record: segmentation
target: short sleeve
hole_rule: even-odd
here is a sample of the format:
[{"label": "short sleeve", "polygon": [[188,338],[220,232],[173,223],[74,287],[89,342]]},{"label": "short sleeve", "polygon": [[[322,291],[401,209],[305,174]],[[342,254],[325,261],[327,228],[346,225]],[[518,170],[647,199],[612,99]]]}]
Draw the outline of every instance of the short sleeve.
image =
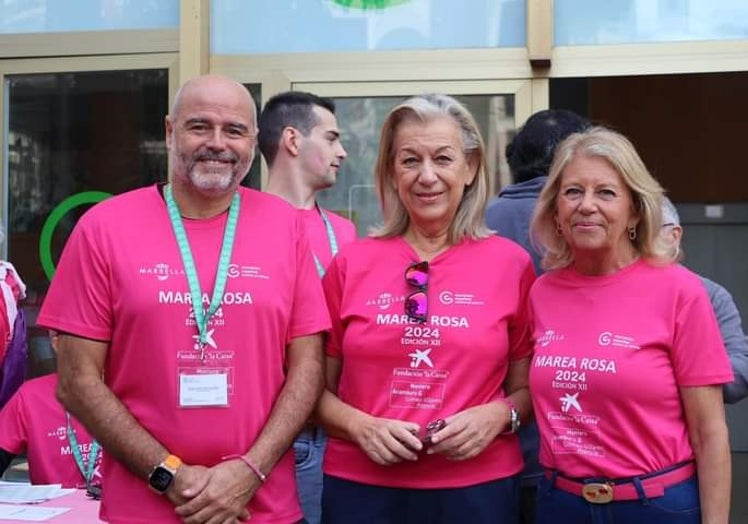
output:
[{"label": "short sleeve", "polygon": [[689,274],[690,278],[684,278],[676,299],[675,326],[671,354],[676,380],[679,386],[699,386],[729,383],[733,381],[733,374],[711,303],[703,286],[695,275]]},{"label": "short sleeve", "polygon": [[112,328],[112,304],[109,257],[106,252],[110,248],[108,240],[103,232],[93,208],[79,221],[68,240],[44,301],[37,321],[38,325],[90,339],[106,341],[110,340]]},{"label": "short sleeve", "polygon": [[530,290],[536,278],[533,266],[529,257],[527,258],[519,279],[519,298],[517,312],[509,328],[510,354],[510,360],[515,361],[531,357],[533,352],[532,327],[532,321],[530,309],[529,296]]},{"label": "short sleeve", "polygon": [[740,314],[732,296],[725,288],[716,283],[702,279],[709,294],[710,300],[713,307],[728,356],[734,372],[734,382],[724,385],[724,397],[726,402],[731,403],[737,402],[748,396],[748,346],[742,326]]},{"label": "short sleeve", "polygon": [[327,270],[322,282],[326,301],[331,321],[331,330],[325,345],[325,350],[328,356],[339,358],[342,356],[342,340],[344,332],[343,320],[341,317],[341,307],[344,282],[344,258],[338,254],[333,260]]},{"label": "short sleeve", "polygon": [[314,261],[308,238],[299,215],[295,213],[295,231],[296,235],[295,252],[296,271],[294,284],[295,288],[289,334],[290,338],[298,337],[326,331],[330,328],[330,322],[325,304],[319,277]]},{"label": "short sleeve", "polygon": [[13,454],[20,454],[26,450],[28,435],[27,423],[25,415],[25,405],[22,386],[9,400],[0,412],[0,449]]}]

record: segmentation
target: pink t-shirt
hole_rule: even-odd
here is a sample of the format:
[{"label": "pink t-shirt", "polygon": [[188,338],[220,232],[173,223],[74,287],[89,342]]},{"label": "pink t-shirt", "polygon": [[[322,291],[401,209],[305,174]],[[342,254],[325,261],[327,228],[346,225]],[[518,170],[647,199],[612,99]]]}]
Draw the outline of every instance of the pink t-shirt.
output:
[{"label": "pink t-shirt", "polygon": [[[284,382],[285,346],[293,338],[329,329],[329,321],[318,276],[309,249],[308,240],[295,209],[275,197],[240,187],[241,203],[237,231],[222,305],[210,321],[204,364],[200,362],[196,344],[197,333],[188,284],[164,200],[155,185],[120,195],[95,206],[80,220],[68,242],[39,317],[41,325],[93,339],[111,341],[104,373],[107,384],[144,428],[185,463],[213,466],[224,456],[248,451],[266,422]],[[113,522],[178,522],[171,502],[149,490],[145,479],[135,477],[121,464],[106,457],[103,466],[105,488],[101,515]],[[296,496],[292,454],[286,452],[248,505],[254,522],[294,522],[302,518]],[[203,308],[207,308],[212,293],[227,213],[212,219],[184,221],[201,286]],[[180,408],[178,395],[179,373],[215,370],[228,374],[229,407]]]},{"label": "pink t-shirt", "polygon": [[[332,260],[333,256],[326,226],[317,208],[309,210],[304,209],[299,211],[308,235],[312,251],[324,268],[327,268]],[[352,242],[356,239],[356,230],[353,222],[327,210],[323,210],[333,229],[338,249]]]},{"label": "pink t-shirt", "polygon": [[[57,374],[53,373],[25,382],[0,411],[0,448],[14,454],[26,453],[28,458],[30,479],[33,484],[61,484],[65,487],[85,487],[85,479],[79,469],[72,451],[67,429],[67,419],[63,408],[56,399]],[[71,417],[71,424],[75,432],[75,437],[85,466],[90,458],[92,438],[78,421]],[[101,484],[100,466],[102,454],[98,453],[92,479],[94,484]]]},{"label": "pink t-shirt", "polygon": [[[531,332],[526,310],[526,298],[535,276],[530,257],[517,245],[505,239],[493,236],[482,240],[465,240],[430,261],[428,291],[428,322],[423,324],[409,320],[404,311],[404,298],[413,291],[403,278],[406,268],[420,258],[403,239],[367,239],[345,246],[333,261],[322,282],[334,324],[327,348],[328,355],[343,360],[338,395],[344,402],[375,416],[415,422],[423,428],[430,422],[505,396],[502,388],[510,361],[531,357]],[[467,486],[510,476],[521,471],[523,463],[516,434],[498,437],[478,457],[463,461],[449,461],[442,455],[421,455],[418,461],[386,466],[377,465],[353,442],[330,437],[324,463],[324,473],[349,480],[380,486],[416,488],[447,488]]]},{"label": "pink t-shirt", "polygon": [[541,438],[540,464],[573,477],[626,477],[653,472],[693,457],[678,387],[731,383],[733,376],[709,299],[699,278],[680,265],[654,266],[642,260],[608,276],[584,276],[569,268],[548,273],[538,279],[530,294],[530,304],[534,320],[535,353],[530,374],[532,398]]}]

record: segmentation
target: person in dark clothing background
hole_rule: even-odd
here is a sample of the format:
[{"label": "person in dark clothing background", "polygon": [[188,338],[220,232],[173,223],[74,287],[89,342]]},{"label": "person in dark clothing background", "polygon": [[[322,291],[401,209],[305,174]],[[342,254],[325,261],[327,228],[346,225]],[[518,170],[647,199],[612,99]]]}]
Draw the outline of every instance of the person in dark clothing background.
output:
[{"label": "person in dark clothing background", "polygon": [[[514,182],[500,191],[498,197],[489,202],[486,212],[486,222],[489,228],[523,246],[531,256],[537,275],[544,271],[540,265],[541,256],[532,245],[529,234],[529,225],[537,199],[546,181],[549,168],[557,145],[569,135],[582,131],[590,126],[590,121],[572,111],[551,109],[537,112],[530,117],[506,149],[506,156]],[[525,463],[521,483],[521,524],[532,524],[535,520],[535,497],[538,483],[543,473],[538,461],[539,438],[536,424],[532,422],[522,426],[519,434]]]},{"label": "person in dark clothing background", "polygon": [[544,272],[540,266],[540,257],[531,244],[529,236],[529,224],[536,200],[545,183],[556,145],[571,134],[586,129],[590,124],[588,120],[571,111],[550,109],[540,111],[532,115],[506,148],[506,156],[514,182],[500,191],[498,197],[489,202],[486,212],[487,226],[502,236],[511,239],[523,246],[531,255],[537,274]]}]

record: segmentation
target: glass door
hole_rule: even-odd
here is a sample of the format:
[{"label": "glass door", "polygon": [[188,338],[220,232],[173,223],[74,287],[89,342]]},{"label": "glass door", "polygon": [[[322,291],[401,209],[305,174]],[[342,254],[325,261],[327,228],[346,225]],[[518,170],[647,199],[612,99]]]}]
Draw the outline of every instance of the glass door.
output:
[{"label": "glass door", "polygon": [[524,122],[532,110],[530,81],[484,81],[464,82],[446,81],[417,83],[402,82],[392,83],[296,83],[292,89],[312,92],[318,95],[331,97],[336,102],[336,113],[343,143],[348,155],[339,172],[336,185],[320,194],[319,200],[322,205],[354,221],[360,236],[365,236],[369,228],[381,222],[381,212],[375,190],[373,172],[378,150],[381,127],[390,109],[409,96],[419,93],[438,92],[452,95],[469,109],[478,123],[486,145],[488,170],[491,175],[492,195],[511,181],[504,154],[506,145],[514,135],[518,122]]},{"label": "glass door", "polygon": [[22,303],[27,319],[32,377],[43,372],[37,361],[53,359],[46,332],[36,326],[36,317],[65,243],[79,217],[92,205],[114,194],[165,180],[167,176],[167,158],[164,140],[164,116],[168,113],[170,75],[175,59],[173,55],[157,55],[135,62],[123,57],[102,59],[92,58],[50,60],[36,59],[0,62],[0,91],[3,99],[0,160],[3,175],[2,196],[3,223],[6,230],[3,257],[12,263],[27,286],[27,299]]}]

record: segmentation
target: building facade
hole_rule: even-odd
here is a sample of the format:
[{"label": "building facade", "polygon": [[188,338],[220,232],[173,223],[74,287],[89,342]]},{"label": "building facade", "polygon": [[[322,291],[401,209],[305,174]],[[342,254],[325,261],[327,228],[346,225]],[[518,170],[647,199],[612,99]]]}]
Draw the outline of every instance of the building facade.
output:
[{"label": "building facade", "polygon": [[[380,125],[388,110],[403,97],[422,92],[443,92],[459,97],[477,117],[487,143],[494,192],[511,181],[504,157],[504,147],[529,114],[549,107],[571,109],[627,134],[680,209],[685,227],[686,264],[730,289],[748,322],[748,277],[739,252],[748,239],[748,177],[741,156],[748,130],[748,2],[741,0],[308,0],[0,0],[0,167],[0,213],[7,232],[4,255],[15,264],[30,287],[26,307],[32,325],[61,249],[75,221],[88,206],[112,194],[168,178],[162,121],[178,86],[190,77],[206,72],[227,74],[246,85],[259,105],[273,94],[294,88],[335,98],[348,157],[340,173],[340,182],[323,196],[323,204],[353,218],[362,234],[379,219],[372,178]],[[730,409],[734,451],[748,451],[748,415]],[[257,161],[246,183],[262,189],[266,169]]]}]

